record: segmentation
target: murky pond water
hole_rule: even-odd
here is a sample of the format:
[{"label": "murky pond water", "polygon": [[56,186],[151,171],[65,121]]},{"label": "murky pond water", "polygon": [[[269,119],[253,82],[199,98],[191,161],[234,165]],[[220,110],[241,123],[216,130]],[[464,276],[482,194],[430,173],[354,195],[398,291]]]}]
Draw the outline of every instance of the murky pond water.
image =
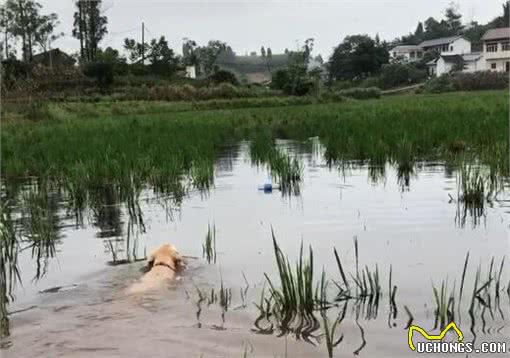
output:
[{"label": "murky pond water", "polygon": [[[466,253],[470,254],[465,291],[472,290],[477,268],[483,277],[496,274],[509,249],[510,201],[506,191],[499,194],[497,200],[480,211],[466,210],[455,201],[458,191],[456,170],[440,162],[419,162],[412,172],[404,175],[389,165],[378,172],[359,164],[342,169],[326,165],[320,145],[304,146],[290,142],[279,142],[280,147],[298,156],[304,163],[304,176],[298,191],[287,195],[277,190],[267,193],[258,189],[268,178],[267,169],[252,164],[247,142],[228,149],[216,163],[214,185],[209,191],[193,191],[179,203],[144,192],[139,201],[145,230],[131,222],[127,211],[112,198],[99,210],[88,210],[81,225],[76,225],[76,218],[64,209],[56,192],[54,211],[60,239],[56,244],[54,258],[36,260],[30,248],[22,251],[19,257],[23,286],[17,289],[15,302],[11,306],[11,336],[1,357],[156,357],[327,356],[327,349],[319,329],[309,342],[292,334],[279,337],[276,329],[271,335],[253,325],[260,312],[253,303],[258,303],[265,282],[264,273],[278,283],[271,231],[273,230],[280,246],[292,262],[299,256],[300,243],[312,247],[317,278],[323,268],[330,280],[341,281],[333,250],[337,248],[345,272],[356,272],[354,240],[358,242],[360,266],[378,267],[383,294],[375,308],[365,302],[341,301],[327,315],[333,318],[345,309],[347,314],[336,330],[337,337],[345,336],[334,350],[336,356],[358,354],[365,357],[410,356],[406,326],[412,313],[414,323],[433,331],[435,303],[433,289],[448,280],[449,288],[459,287]],[[165,290],[138,295],[127,295],[124,290],[140,277],[143,262],[114,266],[106,265],[114,258],[138,257],[165,242],[173,243],[188,259],[188,267],[176,282]],[[469,340],[490,341],[507,341],[510,297],[502,293],[498,305],[489,305],[490,309],[477,311],[473,320],[465,314],[457,315],[457,322]],[[208,264],[202,257],[202,246],[209,225],[216,227],[217,262]],[[226,308],[210,297],[211,290],[218,292],[221,285],[228,290],[230,299]],[[398,287],[395,297],[397,312],[392,311],[387,288],[391,265],[393,285]],[[509,278],[504,269],[500,281],[505,289]],[[494,270],[489,269],[494,257]],[[464,299],[469,306],[469,293]],[[63,288],[44,291],[58,286]]]}]

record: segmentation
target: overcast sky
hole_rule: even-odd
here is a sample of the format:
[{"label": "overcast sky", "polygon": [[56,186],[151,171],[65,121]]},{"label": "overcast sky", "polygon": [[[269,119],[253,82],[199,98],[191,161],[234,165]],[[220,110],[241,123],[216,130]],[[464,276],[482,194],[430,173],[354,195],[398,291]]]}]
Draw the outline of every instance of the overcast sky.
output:
[{"label": "overcast sky", "polygon": [[[387,0],[325,1],[221,0],[198,1],[194,0],[104,0],[102,4],[108,18],[108,34],[101,44],[102,47],[111,46],[121,49],[124,37],[130,37],[141,40],[141,21],[146,23],[146,40],[163,35],[169,40],[171,46],[180,53],[183,37],[191,38],[201,44],[213,39],[225,41],[240,55],[252,51],[259,51],[262,45],[271,47],[273,53],[281,53],[285,48],[294,49],[307,38],[311,37],[315,38],[315,54],[320,53],[326,59],[331,53],[332,48],[338,44],[346,35],[363,33],[374,36],[378,33],[381,39],[390,40],[415,30],[418,21],[423,21],[430,16],[440,19],[451,0]],[[56,11],[61,22],[59,30],[65,32],[65,37],[57,41],[52,47],[59,47],[66,51],[74,52],[78,50],[78,41],[71,36],[74,9],[74,0],[38,0],[43,6],[43,13]],[[455,2],[458,6],[465,23],[473,20],[484,23],[499,15],[502,11],[503,0],[460,0]]]}]

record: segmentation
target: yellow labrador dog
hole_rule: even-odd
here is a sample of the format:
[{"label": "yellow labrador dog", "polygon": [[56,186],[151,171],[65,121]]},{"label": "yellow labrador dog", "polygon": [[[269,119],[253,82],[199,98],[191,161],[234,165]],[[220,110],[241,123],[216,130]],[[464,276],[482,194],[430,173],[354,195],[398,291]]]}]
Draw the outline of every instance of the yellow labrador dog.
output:
[{"label": "yellow labrador dog", "polygon": [[165,244],[161,246],[150,255],[147,262],[147,271],[140,281],[134,284],[128,289],[128,293],[138,293],[163,287],[166,284],[174,280],[176,275],[183,267],[184,263],[181,255],[173,245],[169,244]]}]

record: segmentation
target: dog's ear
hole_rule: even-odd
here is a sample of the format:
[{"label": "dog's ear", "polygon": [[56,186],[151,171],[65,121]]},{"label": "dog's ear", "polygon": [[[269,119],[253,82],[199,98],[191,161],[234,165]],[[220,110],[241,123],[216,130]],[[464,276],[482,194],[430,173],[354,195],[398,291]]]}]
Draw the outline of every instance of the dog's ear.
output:
[{"label": "dog's ear", "polygon": [[149,269],[152,268],[153,265],[155,260],[155,256],[153,252],[147,259],[147,266]]},{"label": "dog's ear", "polygon": [[176,268],[181,268],[185,266],[185,264],[183,260],[183,258],[178,251],[175,251],[173,256]]}]

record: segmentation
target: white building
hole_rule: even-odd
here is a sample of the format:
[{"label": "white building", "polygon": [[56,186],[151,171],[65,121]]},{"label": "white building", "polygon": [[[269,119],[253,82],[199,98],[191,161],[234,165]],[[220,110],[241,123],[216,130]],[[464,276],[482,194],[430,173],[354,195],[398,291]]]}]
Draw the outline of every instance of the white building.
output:
[{"label": "white building", "polygon": [[186,72],[185,77],[189,78],[196,79],[196,68],[193,64],[193,66],[186,66]]},{"label": "white building", "polygon": [[436,52],[441,55],[458,55],[462,54],[471,53],[471,43],[462,36],[458,35],[459,36],[454,36],[428,40],[422,42],[418,46],[422,48],[424,52],[431,51]]},{"label": "white building", "polygon": [[459,70],[463,72],[470,72],[481,71],[485,69],[483,59],[483,55],[479,52],[477,53],[456,54],[450,55],[441,55],[436,59],[429,62],[427,64],[429,68],[429,74],[434,75],[440,76],[444,74],[449,73],[454,70]]},{"label": "white building", "polygon": [[423,48],[419,46],[415,45],[400,45],[393,48],[389,51],[391,62],[402,62],[406,63],[409,62],[413,62],[419,60],[423,57]]},{"label": "white building", "polygon": [[501,71],[510,72],[510,28],[498,28],[489,30],[482,36],[483,46],[484,69],[494,71]]}]

